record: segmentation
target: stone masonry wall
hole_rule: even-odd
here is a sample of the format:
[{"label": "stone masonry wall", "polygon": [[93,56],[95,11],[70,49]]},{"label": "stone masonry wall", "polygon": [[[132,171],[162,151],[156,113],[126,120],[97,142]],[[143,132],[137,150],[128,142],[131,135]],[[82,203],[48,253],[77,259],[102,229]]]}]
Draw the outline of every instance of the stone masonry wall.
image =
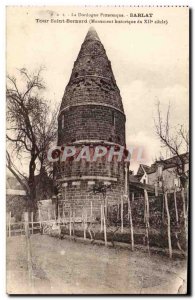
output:
[{"label": "stone masonry wall", "polygon": [[72,178],[73,181],[78,180],[84,176],[93,177],[98,176],[108,178],[114,178],[118,180],[119,181],[124,181],[124,175],[125,177],[124,168],[124,162],[119,162],[115,161],[111,162],[110,163],[105,160],[103,160],[99,159],[98,161],[94,162],[88,162],[83,159],[84,160],[78,161],[80,162],[72,161],[68,161],[62,164],[62,163],[58,164],[59,170],[57,170],[56,174],[58,179],[66,181]]},{"label": "stone masonry wall", "polygon": [[[58,202],[62,205],[62,202],[65,204],[64,212],[67,217],[69,214],[70,208],[75,209],[76,217],[82,217],[82,209],[83,207],[87,210],[87,215],[90,216],[91,206],[92,201],[93,212],[93,216],[99,219],[100,215],[101,204],[103,203],[103,199],[102,194],[93,194],[92,188],[96,181],[90,181],[83,180],[75,182],[67,182],[62,189],[62,199]],[[124,183],[112,182],[110,189],[107,193],[107,204],[110,205],[121,204],[121,196],[124,192]],[[60,210],[61,217],[62,215],[62,207],[61,205]]]},{"label": "stone masonry wall", "polygon": [[[118,111],[109,107],[96,105],[86,105],[82,106],[73,106],[61,113],[59,118],[58,131],[58,144],[60,145],[73,142],[80,140],[86,140],[90,139],[99,140],[104,140],[122,145],[126,144],[125,143],[125,116]],[[64,129],[62,123],[64,119]]]}]

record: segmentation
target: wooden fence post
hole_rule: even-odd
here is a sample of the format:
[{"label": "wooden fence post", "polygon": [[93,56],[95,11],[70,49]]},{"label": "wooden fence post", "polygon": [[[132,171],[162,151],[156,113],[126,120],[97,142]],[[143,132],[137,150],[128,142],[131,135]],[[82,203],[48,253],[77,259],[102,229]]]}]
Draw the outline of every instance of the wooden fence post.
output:
[{"label": "wooden fence post", "polygon": [[100,207],[101,211],[101,215],[100,217],[101,225],[100,232],[104,231],[103,230],[103,207],[102,203]]},{"label": "wooden fence post", "polygon": [[165,206],[167,217],[167,231],[168,237],[169,253],[169,257],[172,258],[172,251],[171,236],[171,231],[170,216],[168,204],[167,193],[166,191],[164,195]]},{"label": "wooden fence post", "polygon": [[118,203],[117,206],[117,220],[119,220],[120,214],[120,203]]},{"label": "wooden fence post", "polygon": [[189,202],[189,186],[187,186],[186,191],[186,213],[188,219]]},{"label": "wooden fence post", "polygon": [[39,214],[39,218],[40,228],[42,225],[42,221],[41,210],[40,209],[38,210]]},{"label": "wooden fence post", "polygon": [[83,206],[82,209],[81,220],[81,224],[83,227],[84,230],[84,226],[83,222],[84,224],[83,211]]},{"label": "wooden fence post", "polygon": [[58,203],[57,208],[57,222],[60,223],[61,214],[60,213],[60,206]]},{"label": "wooden fence post", "polygon": [[33,212],[31,212],[31,232],[33,235],[33,228],[34,230],[33,226],[34,224],[33,217]]},{"label": "wooden fence post", "polygon": [[27,257],[28,276],[29,280],[29,286],[32,291],[33,289],[33,277],[32,260],[32,256],[30,240],[29,223],[29,213],[27,212],[24,213],[25,230],[26,243]]},{"label": "wooden fence post", "polygon": [[86,239],[86,211],[84,208],[83,219],[83,226],[84,228],[83,227],[84,231],[84,239]]},{"label": "wooden fence post", "polygon": [[11,236],[11,211],[9,212],[8,223],[8,234],[10,238]]},{"label": "wooden fence post", "polygon": [[132,214],[131,205],[130,198],[127,196],[128,203],[129,213],[128,212],[130,224],[131,238],[131,243],[132,251],[134,251],[134,234],[133,227]]},{"label": "wooden fence post", "polygon": [[121,231],[123,234],[123,196],[121,196]]},{"label": "wooden fence post", "polygon": [[184,223],[184,227],[186,238],[186,250],[187,248],[188,235],[187,220],[186,206],[185,199],[185,194],[184,189],[182,186],[181,194],[183,205],[183,209]]},{"label": "wooden fence post", "polygon": [[[176,225],[179,226],[179,222],[178,211],[177,204],[177,200],[176,187],[174,190],[174,197],[175,213],[176,221]],[[176,242],[177,240],[177,245],[180,251],[183,253],[183,251],[180,244],[177,232],[175,232]]]},{"label": "wooden fence post", "polygon": [[178,214],[177,201],[176,192],[176,188],[174,191],[174,201],[175,207],[176,221],[177,226],[178,226],[179,218],[178,219]]},{"label": "wooden fence post", "polygon": [[146,230],[146,234],[147,242],[148,252],[150,256],[150,252],[149,237],[149,203],[148,194],[146,189],[144,189],[144,193],[145,205],[146,213],[145,211],[145,216]]},{"label": "wooden fence post", "polygon": [[72,234],[71,221],[71,216],[72,210],[71,212],[71,208],[70,206],[69,217],[69,233],[70,237]]},{"label": "wooden fence post", "polygon": [[[128,207],[127,206],[128,212],[128,220],[130,220],[130,210],[129,201],[130,199],[127,194],[127,199],[128,197],[127,201]],[[131,196],[130,195],[130,197],[131,197]]]},{"label": "wooden fence post", "polygon": [[106,226],[106,221],[105,212],[106,206],[104,202],[103,213],[103,220],[104,230],[104,234],[105,246],[107,246],[107,232],[106,229],[107,231]]},{"label": "wooden fence post", "polygon": [[158,186],[156,182],[155,185],[155,197],[158,197]]},{"label": "wooden fence post", "polygon": [[145,189],[144,192],[144,221],[145,225],[147,221],[147,205],[145,195]]},{"label": "wooden fence post", "polygon": [[92,222],[93,214],[93,204],[91,200],[91,210],[90,214],[91,220]]},{"label": "wooden fence post", "polygon": [[63,201],[62,208],[63,220],[63,224],[65,224],[65,216],[64,207],[64,203]]},{"label": "wooden fence post", "polygon": [[75,234],[75,208],[73,211],[73,237]]},{"label": "wooden fence post", "polygon": [[28,237],[29,237],[29,216],[28,212],[24,212],[24,216],[25,228],[25,236]]},{"label": "wooden fence post", "polygon": [[134,192],[132,192],[132,202],[134,202]]},{"label": "wooden fence post", "polygon": [[47,210],[47,219],[50,220],[49,215],[49,207]]},{"label": "wooden fence post", "polygon": [[56,222],[56,208],[54,206],[54,219]]}]

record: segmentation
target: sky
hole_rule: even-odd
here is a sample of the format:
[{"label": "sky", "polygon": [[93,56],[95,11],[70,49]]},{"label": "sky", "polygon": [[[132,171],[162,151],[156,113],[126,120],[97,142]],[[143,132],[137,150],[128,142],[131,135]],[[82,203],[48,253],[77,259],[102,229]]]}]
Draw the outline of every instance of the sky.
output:
[{"label": "sky", "polygon": [[[153,13],[152,24],[92,24],[97,32],[111,62],[116,81],[121,93],[126,119],[126,143],[128,147],[135,147],[134,158],[130,168],[136,171],[140,163],[152,164],[162,151],[159,140],[155,133],[154,119],[156,115],[156,105],[159,100],[164,117],[170,102],[171,109],[171,126],[182,124],[188,127],[189,96],[188,83],[188,58],[188,43],[188,8],[132,8],[115,8],[107,7],[103,8],[61,7],[8,7],[7,12],[7,46],[6,53],[8,74],[17,76],[17,69],[25,67],[31,72],[40,66],[46,67],[43,76],[46,87],[43,95],[54,103],[60,103],[66,86],[69,80],[73,66],[85,37],[90,26],[89,19],[87,24],[50,23],[50,18],[61,19],[72,18],[70,13],[123,13],[127,15],[131,13]],[[36,19],[49,19],[49,23],[36,23]],[[167,19],[169,24],[153,23]],[[108,17],[101,20],[119,20],[121,19]]]}]

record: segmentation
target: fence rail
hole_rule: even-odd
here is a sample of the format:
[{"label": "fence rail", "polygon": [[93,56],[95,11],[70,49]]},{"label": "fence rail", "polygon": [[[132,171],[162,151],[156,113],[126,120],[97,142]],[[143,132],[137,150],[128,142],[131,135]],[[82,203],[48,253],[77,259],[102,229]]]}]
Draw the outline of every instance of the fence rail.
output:
[{"label": "fence rail", "polygon": [[[106,245],[109,238],[109,228],[113,226],[118,230],[120,228],[121,234],[126,234],[125,229],[130,228],[130,235],[127,241],[131,240],[132,250],[134,249],[134,231],[135,233],[135,243],[140,243],[147,244],[148,252],[150,254],[150,246],[156,246],[169,247],[170,259],[172,256],[172,247],[176,247],[183,252],[187,250],[188,232],[188,198],[184,191],[172,193],[165,192],[163,197],[150,197],[145,189],[144,194],[138,198],[133,196],[123,195],[118,203],[113,205],[108,204],[107,198],[104,197],[99,207],[99,214],[97,218],[92,204],[88,207],[83,207],[79,214],[74,207],[66,209],[67,215],[63,209],[61,214],[58,209],[57,219],[55,212],[52,217],[49,212],[46,220],[44,220],[39,208],[38,215],[39,219],[35,223],[32,212],[28,217],[24,222],[15,223],[11,217],[11,213],[8,214],[7,225],[7,233],[9,237],[20,234],[25,234],[26,227],[28,235],[40,232],[43,234],[49,234],[55,231],[62,237],[63,233],[73,236],[76,234],[81,234],[86,240],[88,231],[91,240],[92,238],[91,230],[95,235],[102,234]],[[145,229],[145,233],[140,235],[139,229]],[[77,230],[75,224],[81,224],[80,228]],[[98,226],[91,226],[94,224],[98,224]],[[75,230],[82,232],[79,233]]]},{"label": "fence rail", "polygon": [[[81,217],[73,217],[69,218],[63,218],[65,219],[59,218],[58,220],[52,219],[40,221],[28,222],[28,229],[30,234],[34,234],[40,232],[45,233],[44,231],[44,227],[47,225],[51,227],[51,226],[56,225],[63,225],[71,223],[83,223],[83,221]],[[25,222],[13,222],[15,223],[9,222],[8,221],[6,231],[7,231],[7,235],[8,237],[15,236],[19,234],[21,235],[25,235]],[[95,223],[95,220],[89,217],[86,219],[86,223]]]}]

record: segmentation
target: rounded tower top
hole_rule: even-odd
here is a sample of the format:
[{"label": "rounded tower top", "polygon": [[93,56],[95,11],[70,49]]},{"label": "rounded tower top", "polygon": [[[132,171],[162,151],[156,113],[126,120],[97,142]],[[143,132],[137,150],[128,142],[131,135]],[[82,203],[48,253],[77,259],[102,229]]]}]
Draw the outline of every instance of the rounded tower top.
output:
[{"label": "rounded tower top", "polygon": [[66,109],[72,106],[85,105],[102,105],[114,108],[124,113],[122,101],[119,90],[116,83],[113,72],[112,71],[111,64],[106,54],[106,52],[99,38],[97,33],[93,27],[90,28],[81,47],[80,51],[76,60],[73,67],[71,76],[68,84],[65,90],[62,100],[60,111],[60,113]]}]

